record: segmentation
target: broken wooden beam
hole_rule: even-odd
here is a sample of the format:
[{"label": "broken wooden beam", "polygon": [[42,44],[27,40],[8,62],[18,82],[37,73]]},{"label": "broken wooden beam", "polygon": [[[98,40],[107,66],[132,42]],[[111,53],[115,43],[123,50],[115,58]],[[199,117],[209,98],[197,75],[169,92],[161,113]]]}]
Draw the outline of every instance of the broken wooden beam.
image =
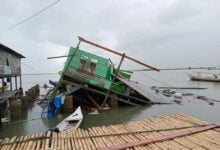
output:
[{"label": "broken wooden beam", "polygon": [[[81,41],[94,46],[104,50],[120,56],[123,56],[124,54],[118,52],[109,48],[102,46],[93,42],[87,40],[81,37],[78,37],[80,41]],[[125,58],[126,58],[130,60],[146,67],[156,71],[160,71],[160,70],[156,68],[142,62],[136,59],[129,56],[125,55]]]}]

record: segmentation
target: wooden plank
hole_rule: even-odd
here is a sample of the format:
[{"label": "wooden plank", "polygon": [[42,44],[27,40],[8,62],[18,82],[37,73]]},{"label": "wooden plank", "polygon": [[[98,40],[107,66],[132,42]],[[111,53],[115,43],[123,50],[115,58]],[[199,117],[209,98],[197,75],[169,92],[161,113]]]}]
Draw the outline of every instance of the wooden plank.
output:
[{"label": "wooden plank", "polygon": [[[176,115],[153,117],[146,120],[130,122],[125,124],[112,125],[108,126],[96,127],[90,128],[86,130],[80,129],[67,131],[58,133],[51,133],[52,140],[51,141],[51,147],[50,144],[50,139],[32,140],[20,143],[12,143],[9,145],[2,145],[0,148],[4,150],[19,149],[35,149],[39,150],[48,149],[89,149],[99,149],[103,147],[110,147],[120,145],[127,145],[134,142],[139,143],[145,141],[152,141],[152,139],[157,139],[161,137],[171,137],[170,139],[165,138],[167,141],[160,140],[155,143],[149,143],[146,145],[136,145],[135,149],[153,149],[157,150],[164,149],[197,149],[201,148],[210,149],[220,149],[220,132],[213,129],[199,132],[199,133],[195,132],[207,127],[188,128],[176,130],[158,131],[148,132],[136,132],[139,131],[149,130],[156,129],[164,129],[189,126],[194,125],[203,124],[205,123],[192,117],[188,117],[187,115],[178,114]],[[44,133],[34,134],[29,136],[25,136],[9,138],[5,138],[3,143],[6,142],[13,142],[25,140],[36,137],[41,137],[45,135],[50,136],[50,132]],[[137,133],[132,133],[128,134],[128,132],[135,132]],[[183,133],[188,133],[186,137]],[[133,149],[133,147],[125,149]],[[176,137],[171,136],[180,135]],[[100,135],[100,137],[96,136]]]},{"label": "wooden plank", "polygon": [[[74,82],[75,81],[70,81],[69,79],[67,80],[68,79],[63,79],[62,81],[63,83],[67,83],[71,85],[78,86],[81,88],[97,93],[105,96],[107,95],[106,93],[99,90],[96,90],[92,88],[88,87],[85,86]],[[121,98],[115,97],[117,96],[109,95],[109,97],[114,98],[122,102],[124,102],[133,106],[138,106],[138,104],[131,102],[128,101]],[[142,101],[144,100],[134,97],[128,96],[121,94],[122,95],[125,97],[127,97],[131,99],[133,99],[138,101]],[[111,91],[114,93],[116,92]],[[115,93],[118,94],[120,93]]]},{"label": "wooden plank", "polygon": [[51,131],[48,131],[46,134],[47,140],[46,138],[45,149],[48,149],[49,147],[50,138],[49,140],[51,133]]},{"label": "wooden plank", "polygon": [[[27,144],[27,148],[26,149],[30,150],[32,147],[33,141],[28,141]],[[32,135],[31,134],[30,138],[34,138],[36,136]]]},{"label": "wooden plank", "polygon": [[201,129],[194,129],[194,131],[188,132],[190,131],[180,132],[178,133],[165,136],[158,137],[151,139],[149,139],[137,142],[129,143],[121,145],[118,145],[106,148],[102,148],[103,150],[108,149],[113,149],[111,150],[118,149],[122,149],[132,147],[143,145],[146,145],[151,143],[160,142],[167,140],[172,140],[172,139],[180,137],[189,135],[202,132],[215,128],[220,127],[220,125],[208,125],[208,126],[200,128]]}]

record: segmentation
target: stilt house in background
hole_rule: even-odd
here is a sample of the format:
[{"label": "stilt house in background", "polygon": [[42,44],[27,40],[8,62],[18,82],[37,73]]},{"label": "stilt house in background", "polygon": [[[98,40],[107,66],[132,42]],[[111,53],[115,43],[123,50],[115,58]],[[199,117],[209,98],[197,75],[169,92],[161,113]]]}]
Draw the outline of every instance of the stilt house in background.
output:
[{"label": "stilt house in background", "polygon": [[[17,90],[18,88],[18,77],[19,79],[19,85],[20,89],[22,87],[21,80],[21,59],[25,57],[19,53],[8,47],[2,44],[0,44],[0,77],[2,80],[1,92],[5,91],[5,89],[8,86],[5,84],[9,83],[10,91],[15,90],[13,89]],[[14,79],[14,83],[16,84],[13,84],[13,77]],[[3,88],[4,86],[5,88]]]},{"label": "stilt house in background", "polygon": [[21,69],[21,59],[25,57],[19,53],[8,47],[2,44],[0,44],[0,84],[1,82],[0,89],[0,118],[1,116],[1,111],[3,111],[7,104],[6,102],[11,98],[14,97],[17,93],[21,93],[22,91]]}]

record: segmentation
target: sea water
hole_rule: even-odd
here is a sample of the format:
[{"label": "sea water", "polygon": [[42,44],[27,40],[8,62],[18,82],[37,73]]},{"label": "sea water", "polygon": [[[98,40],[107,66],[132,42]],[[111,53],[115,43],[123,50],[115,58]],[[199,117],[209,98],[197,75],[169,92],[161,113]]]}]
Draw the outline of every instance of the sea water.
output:
[{"label": "sea water", "polygon": [[[160,115],[168,115],[178,113],[184,113],[203,120],[210,122],[220,122],[220,103],[214,101],[214,105],[210,105],[206,102],[201,100],[191,99],[183,99],[182,103],[178,104],[154,105],[148,105],[135,107],[129,106],[125,106],[111,109],[103,111],[98,115],[92,115],[84,114],[84,118],[82,123],[80,127],[85,129],[94,126],[107,125],[120,123],[124,123],[129,121],[145,119],[153,116]],[[197,95],[202,95],[213,99],[220,100],[220,83],[204,82],[200,82],[190,81],[186,74],[191,72],[189,71],[166,71],[162,72],[136,72],[132,78],[134,80],[149,87],[152,86],[164,86],[187,87],[193,87],[208,88],[205,90],[184,90],[184,92],[188,91]],[[43,131],[46,131],[56,126],[61,120],[65,118],[68,114],[62,114],[48,120],[39,118],[41,117],[42,108],[34,101],[23,113],[21,117],[11,120],[10,125],[0,127],[0,138],[13,136],[18,135],[26,135]],[[51,75],[37,76],[34,75],[30,76],[23,76],[23,87],[25,90],[36,84],[40,84],[41,87],[45,84],[48,84],[48,79],[54,80],[58,80],[59,76],[55,75]],[[30,120],[25,122],[15,123],[22,120]],[[41,88],[41,93],[45,93],[44,89]]]}]

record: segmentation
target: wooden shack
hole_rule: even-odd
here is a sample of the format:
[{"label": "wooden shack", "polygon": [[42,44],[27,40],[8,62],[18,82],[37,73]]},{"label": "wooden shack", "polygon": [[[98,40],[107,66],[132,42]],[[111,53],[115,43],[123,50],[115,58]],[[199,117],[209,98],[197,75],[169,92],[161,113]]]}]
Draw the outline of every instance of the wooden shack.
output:
[{"label": "wooden shack", "polygon": [[2,44],[0,44],[0,77],[2,80],[2,93],[4,90],[4,85],[6,78],[7,80],[7,82],[10,83],[10,90],[13,90],[13,84],[12,78],[15,78],[15,89],[18,89],[18,81],[17,79],[19,76],[20,80],[20,87],[22,87],[21,82],[21,59],[26,57],[24,57],[24,56],[10,48]]},{"label": "wooden shack", "polygon": [[[11,98],[14,97],[17,93],[20,94],[22,93],[22,89],[21,70],[21,59],[25,57],[19,53],[12,49],[2,44],[0,44],[0,84],[1,82],[0,89],[0,118],[1,118],[1,113],[5,108],[7,104],[6,102]],[[1,123],[1,119],[0,119],[0,123]]]}]

